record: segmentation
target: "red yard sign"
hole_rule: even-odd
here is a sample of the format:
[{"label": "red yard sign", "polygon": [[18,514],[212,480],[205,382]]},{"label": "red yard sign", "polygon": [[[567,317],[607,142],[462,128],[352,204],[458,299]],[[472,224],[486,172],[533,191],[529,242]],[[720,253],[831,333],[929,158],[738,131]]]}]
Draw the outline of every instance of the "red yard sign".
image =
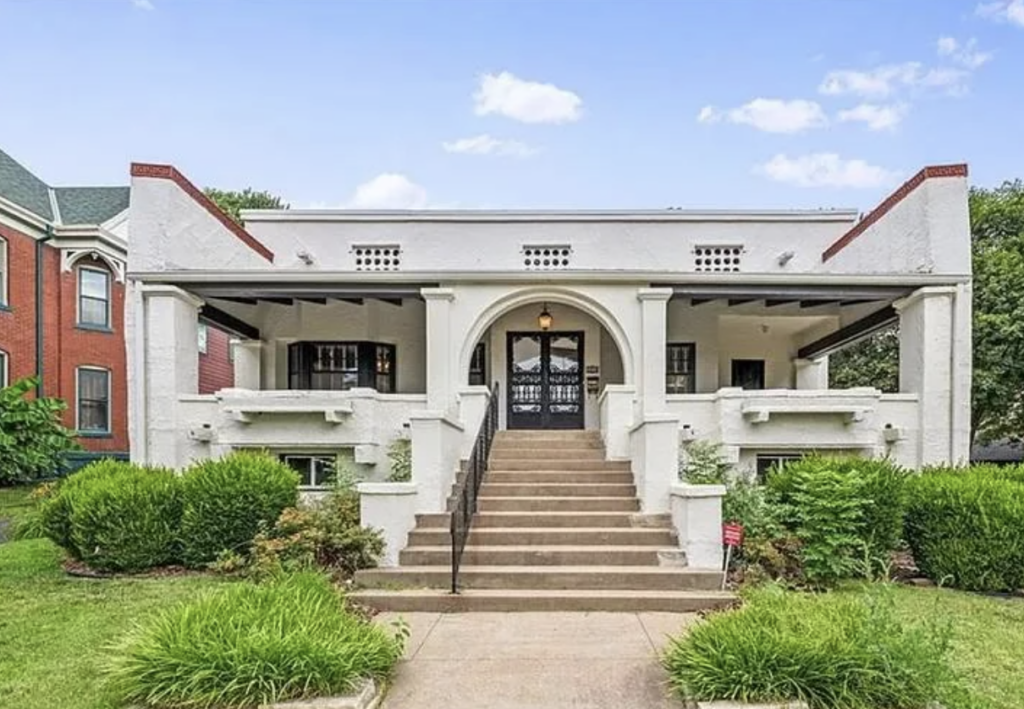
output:
[{"label": "red yard sign", "polygon": [[725,524],[723,527],[723,542],[726,546],[733,547],[737,547],[742,545],[744,534],[744,529],[742,525],[738,524]]}]

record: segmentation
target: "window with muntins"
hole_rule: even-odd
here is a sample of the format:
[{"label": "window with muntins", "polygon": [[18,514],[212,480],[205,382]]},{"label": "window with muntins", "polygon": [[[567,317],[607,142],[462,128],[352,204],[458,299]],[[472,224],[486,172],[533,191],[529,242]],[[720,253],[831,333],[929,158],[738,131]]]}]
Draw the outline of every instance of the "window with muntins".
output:
[{"label": "window with muntins", "polygon": [[334,480],[336,468],[335,456],[303,454],[285,454],[280,456],[281,460],[299,474],[301,487],[317,488],[326,486]]},{"label": "window with muntins", "polygon": [[79,275],[79,298],[78,323],[87,327],[110,328],[110,273],[99,269],[80,267],[78,271]]},{"label": "window with muntins", "polygon": [[301,342],[289,345],[289,390],[346,390],[358,387],[374,389],[381,393],[391,393],[395,392],[396,352],[394,345],[369,342]]},{"label": "window with muntins", "polygon": [[6,239],[0,238],[0,306],[8,306],[8,245]]},{"label": "window with muntins", "polygon": [[77,428],[80,433],[89,434],[105,434],[110,432],[110,371],[103,369],[82,367],[77,370]]},{"label": "window with muntins", "polygon": [[695,343],[671,343],[667,345],[666,362],[666,394],[681,394],[694,393],[696,389],[696,381],[695,370],[696,366]]}]

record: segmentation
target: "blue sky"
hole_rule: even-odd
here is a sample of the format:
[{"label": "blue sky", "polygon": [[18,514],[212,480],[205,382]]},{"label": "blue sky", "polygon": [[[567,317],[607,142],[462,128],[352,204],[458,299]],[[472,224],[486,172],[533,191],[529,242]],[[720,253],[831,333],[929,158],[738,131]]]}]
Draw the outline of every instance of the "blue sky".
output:
[{"label": "blue sky", "polygon": [[129,161],[172,162],[198,184],[234,188],[251,186],[281,194],[295,206],[438,207],[869,207],[924,164],[968,161],[974,184],[991,185],[1024,174],[1024,0],[703,0],[662,2],[302,0],[0,0],[0,146],[52,184],[125,184]]}]

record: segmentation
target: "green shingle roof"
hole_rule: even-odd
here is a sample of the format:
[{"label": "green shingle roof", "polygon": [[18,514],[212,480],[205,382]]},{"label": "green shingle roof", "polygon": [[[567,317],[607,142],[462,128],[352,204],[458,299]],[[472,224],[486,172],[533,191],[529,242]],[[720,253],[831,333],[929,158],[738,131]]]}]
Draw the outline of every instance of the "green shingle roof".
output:
[{"label": "green shingle roof", "polygon": [[[50,222],[66,225],[88,225],[99,224],[108,220],[129,207],[129,187],[60,187],[52,188],[5,152],[0,149],[0,196]],[[58,214],[54,213],[51,201],[51,192],[56,201]]]},{"label": "green shingle roof", "polygon": [[101,224],[129,207],[129,187],[59,187],[54,189],[62,224],[70,225],[89,224]]},{"label": "green shingle roof", "polygon": [[49,221],[54,219],[49,197],[49,189],[46,184],[5,152],[0,149],[0,196],[17,205],[24,208]]}]

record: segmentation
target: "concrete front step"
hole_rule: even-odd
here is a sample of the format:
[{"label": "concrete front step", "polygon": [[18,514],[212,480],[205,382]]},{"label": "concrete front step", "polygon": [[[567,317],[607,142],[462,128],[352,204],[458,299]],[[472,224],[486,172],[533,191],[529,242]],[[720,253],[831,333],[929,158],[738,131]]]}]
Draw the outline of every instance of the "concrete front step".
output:
[{"label": "concrete front step", "polygon": [[487,483],[569,483],[573,484],[596,483],[633,484],[633,474],[628,472],[543,470],[541,471],[499,471],[487,473],[485,479]]},{"label": "concrete front step", "polygon": [[564,611],[613,612],[693,612],[728,607],[737,601],[732,593],[710,591],[602,590],[591,591],[581,590],[466,590],[456,595],[438,589],[412,590],[383,590],[367,589],[348,594],[351,600],[384,611],[411,612],[541,612]]},{"label": "concrete front step", "polygon": [[496,432],[496,440],[528,440],[547,439],[570,440],[592,440],[601,441],[600,432],[596,430],[567,430],[547,429],[539,430],[517,429],[509,429]]},{"label": "concrete front step", "polygon": [[[670,547],[648,546],[581,545],[516,545],[468,546],[464,548],[461,563],[467,565],[494,566],[562,566],[573,565],[632,566],[659,565],[659,551]],[[399,553],[399,566],[439,566],[451,563],[451,545],[435,546],[407,547]]]},{"label": "concrete front step", "polygon": [[[629,512],[478,512],[472,523],[472,529],[495,527],[506,528],[570,528],[585,527],[618,528],[638,527],[669,528],[671,523],[660,516],[656,519],[651,516],[644,516]],[[419,514],[417,518],[417,529],[438,529],[449,530],[451,517],[447,514]]]},{"label": "concrete front step", "polygon": [[492,458],[488,466],[488,471],[541,471],[545,470],[560,471],[569,471],[576,470],[597,472],[601,471],[620,472],[631,472],[630,462],[626,461],[589,460],[568,460],[548,461],[526,460],[518,458],[496,459]]},{"label": "concrete front step", "polygon": [[594,483],[572,484],[568,483],[560,484],[528,483],[521,484],[497,483],[492,483],[488,481],[481,486],[479,492],[479,497],[589,497],[635,497],[635,486],[631,484],[620,484]]},{"label": "concrete front step", "polygon": [[[622,528],[540,528],[513,528],[479,527],[473,526],[467,544],[471,546],[498,546],[559,545],[582,546],[588,545],[613,546],[625,546],[634,545],[666,548],[676,546],[674,535],[667,529],[626,527]],[[443,546],[450,543],[450,533],[447,528],[415,529],[409,535],[408,546],[413,547]]]},{"label": "concrete front step", "polygon": [[601,461],[605,459],[604,451],[601,447],[548,449],[531,446],[506,446],[492,447],[490,458],[491,462],[510,459],[535,460],[590,460]]},{"label": "concrete front step", "polygon": [[[464,566],[460,567],[459,578],[460,587],[477,589],[560,590],[719,590],[721,583],[721,572],[694,570],[679,567],[627,566],[525,566],[519,567],[497,566]],[[366,569],[356,573],[355,582],[358,587],[405,588],[450,588],[451,570],[450,565]]]},{"label": "concrete front step", "polygon": [[635,512],[639,510],[639,503],[635,497],[482,497],[478,497],[477,508],[479,512]]}]

